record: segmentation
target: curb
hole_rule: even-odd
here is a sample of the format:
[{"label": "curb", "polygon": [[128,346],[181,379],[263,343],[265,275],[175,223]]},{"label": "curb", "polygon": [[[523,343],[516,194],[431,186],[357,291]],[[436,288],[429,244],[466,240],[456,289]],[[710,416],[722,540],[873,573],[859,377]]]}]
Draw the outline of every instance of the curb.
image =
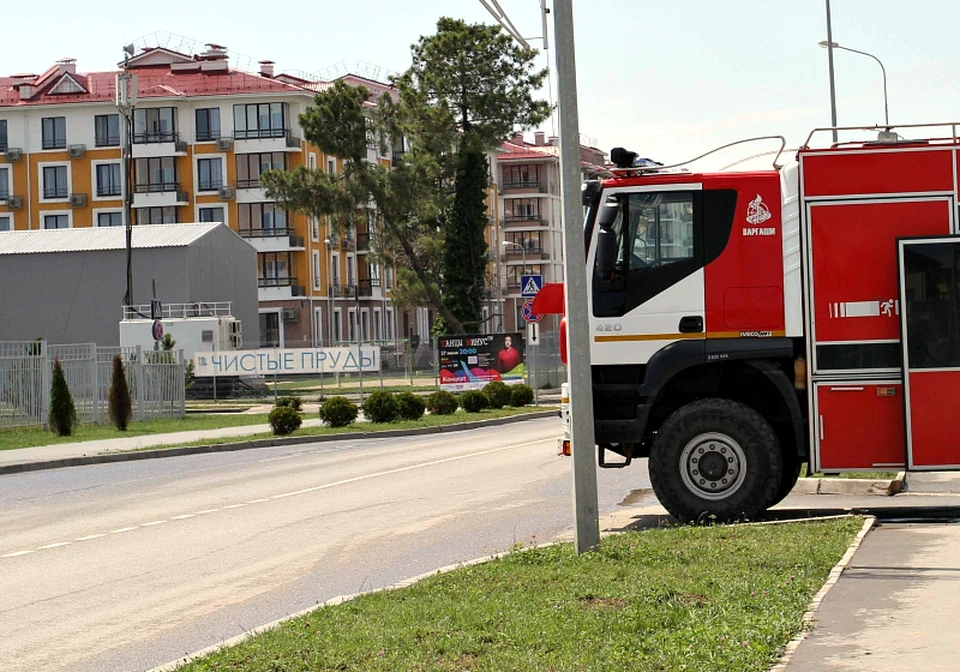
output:
[{"label": "curb", "polygon": [[862,528],[838,563],[834,567],[829,574],[825,583],[814,597],[802,618],[803,626],[800,633],[791,640],[786,646],[783,654],[777,664],[768,671],[771,672],[785,672],[796,651],[812,630],[815,618],[820,606],[831,588],[835,585],[859,548],[866,535],[872,528],[876,521],[876,517],[870,516],[865,519]]},{"label": "curb", "polygon": [[790,494],[827,495],[864,495],[893,496],[903,491],[904,472],[899,472],[896,479],[851,479],[829,478],[800,478]]},{"label": "curb", "polygon": [[516,423],[534,419],[557,417],[557,410],[533,412],[486,420],[469,421],[442,426],[399,430],[388,430],[372,432],[356,432],[339,434],[250,440],[227,443],[136,451],[105,453],[83,456],[14,464],[0,466],[0,475],[79,466],[161,458],[271,447],[374,438],[391,438],[448,433]]}]

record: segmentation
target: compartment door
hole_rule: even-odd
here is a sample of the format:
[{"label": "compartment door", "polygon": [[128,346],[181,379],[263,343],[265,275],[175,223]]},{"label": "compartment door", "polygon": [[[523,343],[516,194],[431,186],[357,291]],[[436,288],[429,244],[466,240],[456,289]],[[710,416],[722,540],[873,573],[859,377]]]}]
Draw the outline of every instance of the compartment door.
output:
[{"label": "compartment door", "polygon": [[908,239],[898,241],[900,280],[901,320],[906,410],[907,456],[907,469],[924,470],[960,469],[960,237]]}]

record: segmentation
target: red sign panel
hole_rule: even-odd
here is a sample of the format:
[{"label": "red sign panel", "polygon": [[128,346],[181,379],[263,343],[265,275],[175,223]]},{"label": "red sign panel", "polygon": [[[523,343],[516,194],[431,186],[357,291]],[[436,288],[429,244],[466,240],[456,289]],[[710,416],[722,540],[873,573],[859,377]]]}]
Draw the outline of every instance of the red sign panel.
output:
[{"label": "red sign panel", "polygon": [[802,156],[804,198],[839,195],[896,194],[953,191],[952,150],[945,148],[937,150],[910,150],[885,151],[875,150],[855,152],[832,151],[828,154]]}]

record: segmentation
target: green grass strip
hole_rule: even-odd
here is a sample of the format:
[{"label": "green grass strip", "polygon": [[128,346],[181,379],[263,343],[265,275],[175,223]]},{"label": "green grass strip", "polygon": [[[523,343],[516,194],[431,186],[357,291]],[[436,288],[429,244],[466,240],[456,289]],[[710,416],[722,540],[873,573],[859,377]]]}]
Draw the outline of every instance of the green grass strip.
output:
[{"label": "green grass strip", "polygon": [[787,643],[801,630],[804,611],[861,527],[861,519],[847,518],[776,525],[666,528],[626,533],[605,539],[596,551],[577,557],[569,544],[518,551],[498,560],[431,577],[407,588],[371,594],[290,620],[279,627],[186,665],[182,670],[190,672],[462,671],[672,671],[703,672],[765,670],[777,661]]}]

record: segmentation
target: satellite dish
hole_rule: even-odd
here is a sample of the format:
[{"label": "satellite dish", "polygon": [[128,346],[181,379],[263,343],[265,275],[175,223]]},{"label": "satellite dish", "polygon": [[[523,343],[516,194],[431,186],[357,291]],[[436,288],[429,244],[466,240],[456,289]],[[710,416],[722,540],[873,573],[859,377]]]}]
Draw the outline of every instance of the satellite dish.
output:
[{"label": "satellite dish", "polygon": [[128,44],[123,47],[123,51],[129,56],[133,56],[135,53],[135,47],[133,43],[129,43],[131,44]]}]

